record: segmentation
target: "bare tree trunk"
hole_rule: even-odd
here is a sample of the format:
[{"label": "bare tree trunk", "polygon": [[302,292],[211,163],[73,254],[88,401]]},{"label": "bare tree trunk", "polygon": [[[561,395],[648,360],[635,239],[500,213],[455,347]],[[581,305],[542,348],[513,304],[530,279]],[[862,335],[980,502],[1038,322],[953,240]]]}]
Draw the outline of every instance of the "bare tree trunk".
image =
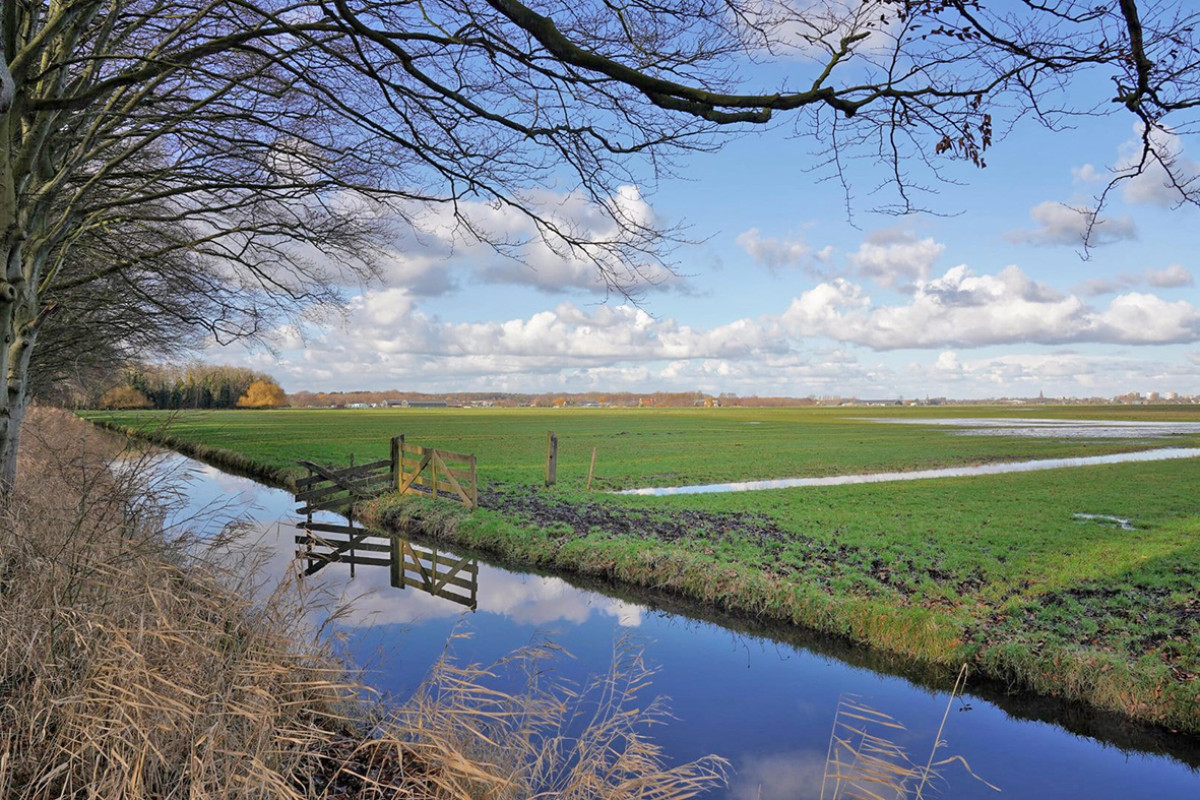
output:
[{"label": "bare tree trunk", "polygon": [[15,122],[11,113],[4,113],[0,118],[0,252],[3,258],[4,271],[0,278],[0,378],[4,383],[0,390],[0,502],[4,499],[15,482],[18,438],[26,401],[24,390],[27,381],[28,347],[25,347],[25,376],[12,360],[18,344],[19,309],[23,280],[21,239],[17,210],[17,194],[12,168],[11,135],[10,128]]}]

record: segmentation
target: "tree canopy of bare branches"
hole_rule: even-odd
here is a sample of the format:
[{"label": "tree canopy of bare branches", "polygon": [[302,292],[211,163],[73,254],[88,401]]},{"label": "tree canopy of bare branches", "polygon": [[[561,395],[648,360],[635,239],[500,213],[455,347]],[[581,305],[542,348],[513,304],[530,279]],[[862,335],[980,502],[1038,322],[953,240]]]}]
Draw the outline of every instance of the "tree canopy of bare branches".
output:
[{"label": "tree canopy of bare branches", "polygon": [[[37,338],[55,316],[104,328],[113,343],[137,347],[139,333],[164,320],[217,340],[253,336],[279,320],[337,301],[337,286],[370,278],[377,255],[399,227],[433,207],[469,235],[505,251],[517,245],[461,209],[468,199],[523,213],[556,253],[591,261],[614,289],[625,290],[662,260],[672,239],[620,201],[620,189],[670,172],[673,154],[718,147],[721,134],[777,122],[795,125],[827,150],[833,170],[850,154],[874,159],[890,182],[894,210],[912,210],[920,184],[952,158],[982,166],[997,134],[1027,115],[1054,126],[1073,115],[1131,113],[1145,130],[1142,157],[1114,180],[1160,165],[1184,202],[1197,202],[1196,176],[1181,174],[1160,134],[1191,132],[1199,97],[1195,24],[1200,16],[1182,2],[875,0],[375,0],[12,0],[0,9],[0,255],[0,376],[0,486],[10,484]],[[536,189],[581,193],[612,221],[611,235],[591,238],[534,201]],[[758,65],[767,60],[783,66],[767,84]],[[109,303],[109,315],[79,312],[87,304]]]}]

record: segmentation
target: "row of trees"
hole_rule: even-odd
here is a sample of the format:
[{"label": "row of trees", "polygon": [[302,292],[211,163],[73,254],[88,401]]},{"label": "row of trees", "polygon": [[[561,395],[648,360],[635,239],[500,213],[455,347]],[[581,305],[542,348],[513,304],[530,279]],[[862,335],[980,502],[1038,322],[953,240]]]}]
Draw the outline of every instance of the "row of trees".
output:
[{"label": "row of trees", "polygon": [[194,364],[185,366],[143,366],[127,369],[119,385],[102,392],[95,390],[86,405],[103,408],[208,409],[225,409],[237,407],[278,407],[286,404],[286,396],[272,376],[241,367]]},{"label": "row of trees", "polygon": [[[1200,14],[1190,3],[1125,0],[815,0],[548,0],[531,5],[515,0],[57,0],[0,3],[0,357],[0,494],[14,480],[20,421],[39,375],[86,371],[92,358],[117,359],[201,341],[253,338],[274,324],[337,303],[340,287],[371,278],[383,248],[431,214],[503,253],[519,255],[522,242],[480,208],[513,212],[560,257],[592,264],[614,289],[625,292],[663,265],[674,238],[620,198],[627,184],[644,186],[672,170],[674,154],[716,148],[719,129],[742,130],[792,114],[798,134],[817,143],[833,175],[854,155],[875,161],[892,192],[883,207],[900,212],[919,208],[929,181],[950,158],[981,166],[993,140],[1024,116],[1052,126],[1112,110],[1130,114],[1142,130],[1141,151],[1112,174],[1114,184],[1153,168],[1185,203],[1200,200],[1200,187],[1174,143],[1200,111]],[[545,201],[547,187],[587,199],[608,224],[575,227]],[[777,56],[775,71],[755,67]]]}]

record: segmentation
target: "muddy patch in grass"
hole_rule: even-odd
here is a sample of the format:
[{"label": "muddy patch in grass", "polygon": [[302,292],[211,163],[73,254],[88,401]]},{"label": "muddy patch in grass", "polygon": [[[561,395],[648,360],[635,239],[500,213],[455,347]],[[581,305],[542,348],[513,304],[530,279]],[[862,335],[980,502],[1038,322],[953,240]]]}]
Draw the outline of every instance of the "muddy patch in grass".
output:
[{"label": "muddy patch in grass", "polygon": [[849,579],[865,594],[888,590],[905,599],[919,591],[919,584],[926,581],[954,587],[959,593],[973,593],[986,582],[982,573],[963,576],[944,568],[940,553],[923,553],[899,560],[871,549],[829,540],[783,528],[767,515],[748,512],[719,512],[679,509],[669,511],[634,509],[603,503],[566,503],[522,490],[492,490],[480,493],[480,507],[505,513],[544,530],[559,540],[579,539],[589,535],[627,536],[670,543],[685,541],[695,542],[703,554],[723,557],[722,548],[750,545],[733,558],[739,562],[781,578],[794,577],[828,587],[836,579]]}]

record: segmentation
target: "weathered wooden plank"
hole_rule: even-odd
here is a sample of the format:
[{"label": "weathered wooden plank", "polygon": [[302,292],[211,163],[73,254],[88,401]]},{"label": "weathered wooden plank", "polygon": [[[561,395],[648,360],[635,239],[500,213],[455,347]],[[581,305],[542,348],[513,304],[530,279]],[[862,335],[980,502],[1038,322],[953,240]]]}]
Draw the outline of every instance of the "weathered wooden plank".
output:
[{"label": "weathered wooden plank", "polygon": [[[351,549],[349,540],[339,539],[325,539],[317,540],[297,534],[294,539],[297,544],[307,544],[311,543],[316,547],[327,547],[333,549]],[[390,544],[361,540],[353,543],[353,549],[374,552],[390,552]]]},{"label": "weathered wooden plank", "polygon": [[470,454],[465,454],[439,449],[435,451],[445,460],[469,462],[472,457]]},{"label": "weathered wooden plank", "polygon": [[314,574],[329,563],[346,563],[354,565],[379,566],[388,566],[391,559],[367,556],[352,555],[348,553],[337,553],[321,554],[314,551],[313,553],[303,553],[302,557],[319,562],[306,570],[305,575]]},{"label": "weathered wooden plank", "polygon": [[340,491],[351,491],[361,493],[379,493],[387,489],[389,482],[389,473],[382,473],[349,480],[332,485],[326,485],[296,493],[295,497],[296,501],[314,500],[333,495]]},{"label": "weathered wooden plank", "polygon": [[[310,477],[302,478],[296,481],[297,489],[332,480],[331,476],[342,478],[356,477],[362,474],[379,470],[384,467],[390,468],[391,460],[386,459],[352,467],[323,467],[321,472]],[[310,467],[313,462],[302,461],[298,462],[301,466]]]},{"label": "weathered wooden plank", "polygon": [[439,453],[435,450],[434,459],[435,466],[441,466],[444,472],[444,476],[451,487],[459,496],[464,504],[469,506],[471,502],[470,496],[465,492],[459,482],[446,468],[440,457]]},{"label": "weathered wooden plank", "polygon": [[470,559],[464,558],[452,565],[450,570],[439,574],[435,579],[435,591],[443,587],[448,584],[460,585],[459,581],[465,582],[468,587],[473,583],[456,577],[458,573]]},{"label": "weathered wooden plank", "polygon": [[423,457],[417,471],[410,475],[406,476],[398,490],[399,493],[404,493],[418,477],[423,469],[429,464],[432,458],[432,453],[426,453]]},{"label": "weathered wooden plank", "polygon": [[475,596],[473,592],[469,595],[464,595],[458,594],[446,589],[433,591],[419,581],[409,577],[405,576],[402,582],[404,585],[424,591],[430,594],[465,605],[468,605],[473,608],[475,601]]},{"label": "weathered wooden plank", "polygon": [[[469,468],[462,468],[450,466],[443,460],[442,466],[439,469],[439,474],[445,471],[453,472],[460,480],[469,479],[471,473]],[[413,471],[420,467],[423,460],[413,459],[404,459],[402,465],[404,473],[408,473]],[[431,454],[435,453],[441,456],[440,451],[432,450]]]},{"label": "weathered wooden plank", "polygon": [[418,557],[422,560],[428,562],[435,563],[441,566],[446,566],[457,562],[462,558],[445,552],[432,552],[423,550],[418,547],[410,545],[409,549]]},{"label": "weathered wooden plank", "polygon": [[343,514],[353,503],[357,498],[348,495],[320,500],[308,505],[297,507],[296,514],[306,515],[319,511],[335,511]]},{"label": "weathered wooden plank", "polygon": [[310,469],[331,483],[338,483],[385,468],[391,468],[391,462],[386,459],[368,464],[360,464],[356,467],[323,467],[319,464],[315,464],[310,461],[303,461],[299,463]]},{"label": "weathered wooden plank", "polygon": [[[423,474],[413,479],[409,485],[416,486],[432,487],[432,476],[427,476]],[[438,472],[438,484],[444,490],[447,484],[444,473],[440,470]],[[461,485],[474,485],[469,482],[464,483],[456,477],[459,481]]]},{"label": "weathered wooden plank", "polygon": [[340,533],[351,534],[360,532],[362,529],[345,525],[329,523],[307,522],[297,522],[294,527],[304,530],[323,533]]}]

